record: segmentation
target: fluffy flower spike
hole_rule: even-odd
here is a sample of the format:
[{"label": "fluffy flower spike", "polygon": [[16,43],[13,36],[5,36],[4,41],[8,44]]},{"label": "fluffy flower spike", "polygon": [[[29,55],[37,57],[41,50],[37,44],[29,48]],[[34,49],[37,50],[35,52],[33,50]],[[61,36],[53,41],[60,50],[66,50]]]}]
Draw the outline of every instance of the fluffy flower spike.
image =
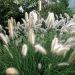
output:
[{"label": "fluffy flower spike", "polygon": [[22,51],[21,52],[23,56],[26,56],[27,54],[28,48],[26,44],[25,43],[22,47]]},{"label": "fluffy flower spike", "polygon": [[12,67],[8,68],[6,70],[6,75],[19,75],[19,74],[18,70]]},{"label": "fluffy flower spike", "polygon": [[28,35],[28,40],[30,43],[30,44],[34,45],[35,43],[35,35],[33,29],[30,29]]},{"label": "fluffy flower spike", "polygon": [[38,44],[33,47],[35,47],[35,51],[38,52],[39,52],[45,55],[47,54],[46,50],[39,44]]},{"label": "fluffy flower spike", "polygon": [[14,35],[13,28],[14,30],[13,23],[13,18],[9,19],[8,18],[8,22],[9,34],[10,38],[12,38],[13,40]]},{"label": "fluffy flower spike", "polygon": [[57,37],[55,37],[52,41],[51,47],[51,51],[52,53],[57,55],[61,55],[65,56],[66,53],[70,50],[70,46],[68,45],[64,45],[60,43]]}]

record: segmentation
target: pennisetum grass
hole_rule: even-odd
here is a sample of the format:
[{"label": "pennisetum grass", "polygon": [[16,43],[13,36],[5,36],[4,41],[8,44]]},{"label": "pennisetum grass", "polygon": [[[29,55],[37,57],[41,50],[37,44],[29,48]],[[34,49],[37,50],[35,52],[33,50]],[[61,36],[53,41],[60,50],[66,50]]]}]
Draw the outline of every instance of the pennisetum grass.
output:
[{"label": "pennisetum grass", "polygon": [[[60,17],[61,17],[60,20],[56,21],[55,17],[53,12],[50,12],[47,18],[48,19],[42,19],[41,15],[38,19],[38,13],[37,15],[36,11],[32,11],[28,14],[26,11],[25,15],[25,19],[22,19],[23,23],[21,24],[20,22],[16,23],[16,22],[13,18],[9,19],[8,20],[8,25],[9,35],[5,34],[2,32],[0,32],[0,50],[0,75],[74,75],[75,73],[75,54],[74,48],[75,44],[75,40],[74,42],[75,36],[73,32],[72,34],[72,30],[71,32],[72,28],[74,33],[75,24],[74,18],[70,19],[69,15],[65,13],[65,14],[67,21],[65,21],[65,19],[61,14]],[[41,10],[41,7],[39,3],[39,10]],[[43,34],[45,36],[40,36]],[[58,27],[62,26],[61,27],[61,28]],[[62,34],[62,35],[59,34],[63,33]],[[44,21],[44,26],[43,24]],[[35,37],[36,35],[36,39]]]}]

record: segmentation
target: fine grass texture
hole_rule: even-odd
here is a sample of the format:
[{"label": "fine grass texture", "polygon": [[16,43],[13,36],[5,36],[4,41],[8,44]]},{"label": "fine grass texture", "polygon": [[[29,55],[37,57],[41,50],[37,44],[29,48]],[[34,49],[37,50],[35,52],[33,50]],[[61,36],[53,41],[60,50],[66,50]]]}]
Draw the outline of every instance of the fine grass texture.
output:
[{"label": "fine grass texture", "polygon": [[[0,29],[1,29],[0,38],[0,71],[0,75],[74,75],[75,73],[75,52],[74,50],[75,42],[74,29],[72,33],[71,29],[75,27],[74,25],[75,25],[74,20],[75,20],[74,16],[72,19],[70,19],[68,14],[67,13],[68,17],[64,18],[65,17],[59,16],[62,17],[61,19],[57,21],[54,16],[54,13],[49,12],[49,14],[46,20],[41,18],[41,16],[38,17],[38,16],[37,12],[33,11],[29,13],[31,14],[25,13],[26,14],[25,19],[21,19],[23,20],[23,24],[20,24],[20,22],[16,23],[14,19],[12,18],[8,20],[8,28],[9,34],[8,36],[5,32],[3,33],[2,31],[2,26]],[[7,69],[11,68],[10,69],[10,70]],[[74,27],[72,27],[73,25]],[[4,32],[4,28],[3,30]],[[7,35],[7,37],[5,36]]]},{"label": "fine grass texture", "polygon": [[[14,67],[19,71],[20,75],[72,75],[70,74],[74,75],[75,73],[75,66],[74,68],[75,64],[72,64],[68,66],[58,66],[58,64],[63,62],[67,62],[68,59],[70,54],[72,53],[69,52],[65,57],[61,56],[58,56],[51,53],[50,50],[52,40],[54,37],[55,32],[51,31],[50,32],[46,34],[44,39],[39,41],[44,41],[44,43],[42,44],[45,48],[47,51],[47,55],[42,55],[42,54],[38,52],[36,53],[34,48],[33,48],[31,44],[29,44],[29,43],[23,35],[23,39],[22,39],[23,41],[18,45],[20,46],[16,46],[15,41],[16,40],[11,41],[8,46],[9,49],[12,55],[13,56],[11,56],[1,43],[0,46],[1,50],[0,55],[0,75],[4,75],[6,74],[5,71],[8,67]],[[22,46],[24,43],[28,45],[28,51],[26,57],[23,57],[21,53]],[[41,65],[40,69],[39,66],[37,65],[41,64]],[[68,58],[67,56],[68,54]]]}]

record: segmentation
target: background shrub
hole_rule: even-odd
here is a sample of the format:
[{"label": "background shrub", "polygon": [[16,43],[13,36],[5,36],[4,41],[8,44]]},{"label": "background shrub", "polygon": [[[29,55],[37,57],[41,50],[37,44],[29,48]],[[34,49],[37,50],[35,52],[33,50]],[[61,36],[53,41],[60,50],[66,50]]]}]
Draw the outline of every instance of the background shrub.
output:
[{"label": "background shrub", "polygon": [[[24,13],[19,12],[19,9],[18,9],[21,5],[23,8],[25,13],[26,11],[29,12],[35,9],[36,10],[38,10],[38,0],[13,0],[15,1],[11,0],[0,0],[0,24],[5,25],[7,24],[7,19],[11,17],[14,17],[17,21],[21,21],[21,17],[22,19],[24,17]],[[69,2],[68,4],[68,0],[59,0],[59,3],[57,0],[53,0],[52,1],[50,0],[49,0],[45,1],[47,0],[42,0],[42,11],[40,12],[43,17],[46,17],[48,13],[46,12],[50,11],[54,12],[54,13],[59,15],[60,13],[63,14],[65,12],[71,14],[72,14],[70,9],[68,8]],[[52,2],[56,4],[54,4],[50,3]],[[18,5],[17,2],[16,1],[18,1]]]}]

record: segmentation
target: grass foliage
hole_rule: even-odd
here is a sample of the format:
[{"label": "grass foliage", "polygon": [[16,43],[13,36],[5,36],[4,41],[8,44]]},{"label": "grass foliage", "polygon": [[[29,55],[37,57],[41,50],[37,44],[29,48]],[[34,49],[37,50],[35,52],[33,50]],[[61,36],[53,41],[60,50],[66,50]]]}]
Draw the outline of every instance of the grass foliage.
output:
[{"label": "grass foliage", "polygon": [[[75,73],[75,64],[74,64],[67,66],[57,66],[58,63],[65,62],[68,60],[69,56],[71,53],[71,51],[69,52],[68,53],[65,57],[61,56],[59,56],[55,55],[50,52],[52,39],[53,39],[55,34],[59,35],[58,32],[56,32],[52,30],[50,30],[46,35],[45,33],[45,37],[42,39],[40,38],[39,43],[42,42],[43,42],[42,45],[47,51],[47,55],[42,55],[42,54],[37,52],[36,54],[34,47],[26,40],[28,39],[24,37],[26,36],[22,36],[22,42],[18,44],[20,45],[16,46],[15,41],[15,39],[10,41],[9,45],[8,46],[10,52],[8,52],[8,51],[1,42],[0,45],[0,75],[5,75],[5,72],[6,68],[10,67],[14,67],[19,70],[20,75],[74,75]],[[28,45],[28,52],[26,57],[23,57],[21,53],[22,46],[24,43]],[[38,64],[41,63],[41,69],[38,69]],[[39,36],[39,38],[41,34],[38,34]]]}]

